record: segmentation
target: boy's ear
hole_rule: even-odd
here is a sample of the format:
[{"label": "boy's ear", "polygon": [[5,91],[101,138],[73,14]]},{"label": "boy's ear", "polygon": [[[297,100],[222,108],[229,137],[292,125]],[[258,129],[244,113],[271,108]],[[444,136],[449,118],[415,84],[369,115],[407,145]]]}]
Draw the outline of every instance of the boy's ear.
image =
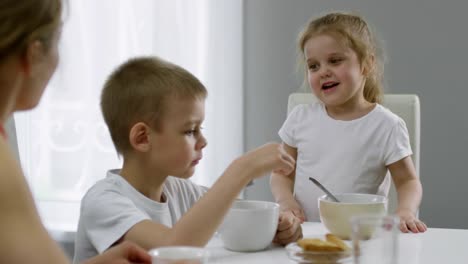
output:
[{"label": "boy's ear", "polygon": [[129,134],[129,140],[131,145],[134,150],[141,152],[147,152],[150,148],[149,139],[150,127],[144,123],[142,122],[138,122],[131,127]]}]

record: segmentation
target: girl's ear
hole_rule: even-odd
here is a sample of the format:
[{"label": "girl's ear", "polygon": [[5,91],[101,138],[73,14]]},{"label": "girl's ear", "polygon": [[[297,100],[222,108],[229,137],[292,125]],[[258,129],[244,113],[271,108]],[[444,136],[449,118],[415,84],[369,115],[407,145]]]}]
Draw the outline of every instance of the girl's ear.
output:
[{"label": "girl's ear", "polygon": [[44,46],[42,42],[38,40],[35,40],[27,45],[24,55],[22,59],[22,69],[24,73],[28,76],[32,76],[33,75],[39,70],[40,70],[42,60],[44,59]]},{"label": "girl's ear", "polygon": [[149,138],[150,128],[149,126],[142,122],[138,122],[131,127],[129,135],[129,142],[133,149],[139,152],[146,152],[150,150]]},{"label": "girl's ear", "polygon": [[368,76],[369,74],[373,72],[374,68],[375,58],[373,54],[372,54],[368,56],[369,57],[365,59],[362,64],[362,72],[364,76]]}]

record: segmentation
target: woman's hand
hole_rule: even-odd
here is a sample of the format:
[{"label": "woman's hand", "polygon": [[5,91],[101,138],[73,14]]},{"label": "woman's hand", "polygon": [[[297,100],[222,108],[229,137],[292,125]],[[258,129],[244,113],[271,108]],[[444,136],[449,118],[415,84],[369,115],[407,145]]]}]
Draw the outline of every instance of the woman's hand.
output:
[{"label": "woman's hand", "polygon": [[152,262],[151,256],[143,249],[133,243],[128,241],[125,241],[109,249],[101,254],[86,261],[84,264],[127,264],[136,263],[147,264],[151,264]]}]

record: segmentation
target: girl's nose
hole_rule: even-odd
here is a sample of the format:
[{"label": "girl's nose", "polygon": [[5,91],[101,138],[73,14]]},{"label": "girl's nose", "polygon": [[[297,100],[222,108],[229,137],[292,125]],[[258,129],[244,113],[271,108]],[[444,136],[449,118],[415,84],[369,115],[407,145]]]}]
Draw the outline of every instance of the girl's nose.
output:
[{"label": "girl's nose", "polygon": [[331,72],[327,66],[323,66],[320,70],[319,76],[322,78],[327,78],[331,76]]}]

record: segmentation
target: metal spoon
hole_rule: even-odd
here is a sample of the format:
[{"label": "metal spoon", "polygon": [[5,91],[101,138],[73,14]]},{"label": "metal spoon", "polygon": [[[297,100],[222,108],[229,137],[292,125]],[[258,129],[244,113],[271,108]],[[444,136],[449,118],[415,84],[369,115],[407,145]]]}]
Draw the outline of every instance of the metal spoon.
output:
[{"label": "metal spoon", "polygon": [[316,185],[323,191],[335,202],[341,202],[329,191],[319,182],[315,179],[311,177],[309,177],[309,181],[310,180]]}]

